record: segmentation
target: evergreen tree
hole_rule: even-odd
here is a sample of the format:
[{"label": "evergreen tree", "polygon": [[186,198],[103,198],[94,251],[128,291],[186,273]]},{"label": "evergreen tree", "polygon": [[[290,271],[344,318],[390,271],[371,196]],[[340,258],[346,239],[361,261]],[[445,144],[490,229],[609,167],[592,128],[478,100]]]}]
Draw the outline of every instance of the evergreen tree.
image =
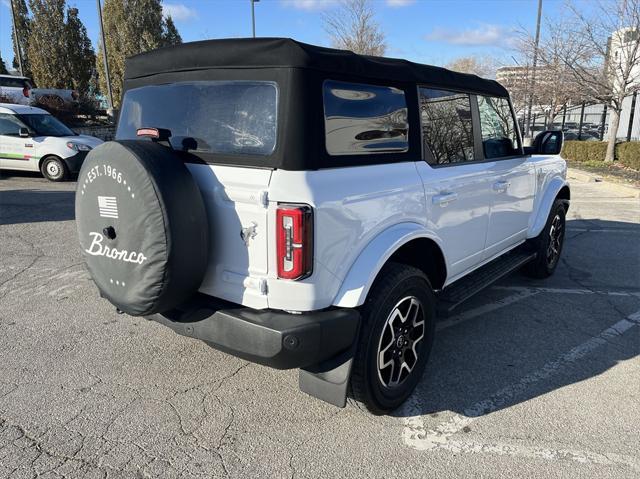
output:
[{"label": "evergreen tree", "polygon": [[95,53],[85,27],[79,18],[77,8],[68,8],[66,25],[67,63],[73,87],[83,95],[88,93],[90,83],[95,70]]},{"label": "evergreen tree", "polygon": [[[165,26],[162,16],[161,0],[104,0],[103,9],[104,31],[115,107],[119,107],[122,91],[125,59],[130,56],[161,47],[165,44],[164,32]],[[101,92],[107,92],[106,77],[102,60],[97,62]],[[102,59],[102,50],[105,45],[99,44],[99,55]]]},{"label": "evergreen tree", "polygon": [[86,30],[79,17],[77,8],[67,8],[66,0],[28,0],[32,16],[30,20],[31,34],[28,47],[28,53],[32,61],[31,66],[34,80],[36,84],[44,88],[51,88],[76,89],[82,94],[86,94],[92,74],[95,68],[95,54]]},{"label": "evergreen tree", "polygon": [[21,54],[23,70],[23,74],[28,77],[32,77],[31,66],[28,53],[28,44],[30,36],[31,24],[27,7],[26,0],[11,0],[15,11],[15,25],[12,24],[12,37],[14,57],[12,65],[14,69],[19,70],[18,57],[18,45],[16,45],[16,36],[13,30],[17,28],[17,35]]},{"label": "evergreen tree", "polygon": [[31,30],[27,52],[31,61],[31,67],[33,74],[33,79],[38,86],[45,88],[68,88],[73,84],[67,62],[67,49],[65,17],[65,0],[29,0],[30,9],[32,13]]},{"label": "evergreen tree", "polygon": [[0,56],[0,74],[8,74],[8,69],[7,71],[6,65],[1,55]]},{"label": "evergreen tree", "polygon": [[182,43],[182,39],[173,21],[171,16],[167,16],[164,22],[164,31],[163,36],[164,40],[163,42],[164,46],[176,45]]}]

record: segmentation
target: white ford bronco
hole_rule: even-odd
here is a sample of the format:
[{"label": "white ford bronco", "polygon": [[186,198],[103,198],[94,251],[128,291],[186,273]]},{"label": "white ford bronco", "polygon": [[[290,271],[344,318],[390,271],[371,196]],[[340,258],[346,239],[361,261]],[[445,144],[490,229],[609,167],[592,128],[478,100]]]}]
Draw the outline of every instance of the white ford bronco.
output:
[{"label": "white ford bronco", "polygon": [[91,275],[101,294],[122,312],[151,319],[227,353],[278,369],[299,368],[301,390],[341,407],[349,396],[377,414],[395,409],[410,395],[425,369],[434,339],[436,318],[492,282],[519,268],[537,279],[552,275],[560,259],[569,194],[565,163],[558,155],[563,142],[562,132],[542,132],[531,147],[524,148],[507,90],[496,82],[401,60],[363,56],[282,39],[209,40],[160,49],[128,59],[116,141],[104,143],[89,153],[80,172],[76,197],[77,234]]}]

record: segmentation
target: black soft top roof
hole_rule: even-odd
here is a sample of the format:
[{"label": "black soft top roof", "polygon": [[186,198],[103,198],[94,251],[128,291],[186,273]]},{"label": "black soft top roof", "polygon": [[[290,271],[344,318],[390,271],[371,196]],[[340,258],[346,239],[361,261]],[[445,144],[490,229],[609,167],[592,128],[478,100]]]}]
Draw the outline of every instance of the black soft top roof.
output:
[{"label": "black soft top roof", "polygon": [[483,79],[475,75],[454,72],[444,68],[414,63],[407,60],[359,55],[352,52],[316,46],[285,38],[243,38],[200,41],[163,48],[131,57],[127,60],[125,78],[131,79],[169,72],[226,68],[291,68],[312,69],[330,74],[335,73],[362,78],[393,81],[423,83],[444,88],[463,90],[495,96],[504,97],[508,96],[507,90],[496,81]]}]

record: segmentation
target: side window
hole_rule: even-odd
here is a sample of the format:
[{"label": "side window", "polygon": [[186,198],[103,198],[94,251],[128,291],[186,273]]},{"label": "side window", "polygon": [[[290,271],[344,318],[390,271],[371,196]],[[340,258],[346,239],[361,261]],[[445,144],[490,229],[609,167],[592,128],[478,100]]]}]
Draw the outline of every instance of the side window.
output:
[{"label": "side window", "polygon": [[408,152],[408,124],[406,99],[403,91],[393,87],[349,83],[327,80],[323,86],[326,144],[327,152],[331,155],[355,155]]},{"label": "side window", "polygon": [[470,98],[469,94],[421,87],[419,91],[420,97],[420,111],[424,148],[431,151],[434,160],[429,162],[438,165],[474,161],[474,142]]},{"label": "side window", "polygon": [[0,114],[0,135],[4,135],[17,136],[19,133],[19,129],[24,126],[14,115],[6,114]]},{"label": "side window", "polygon": [[514,156],[520,154],[514,118],[511,111],[508,100],[504,98],[488,97],[477,95],[484,154],[486,159]]}]

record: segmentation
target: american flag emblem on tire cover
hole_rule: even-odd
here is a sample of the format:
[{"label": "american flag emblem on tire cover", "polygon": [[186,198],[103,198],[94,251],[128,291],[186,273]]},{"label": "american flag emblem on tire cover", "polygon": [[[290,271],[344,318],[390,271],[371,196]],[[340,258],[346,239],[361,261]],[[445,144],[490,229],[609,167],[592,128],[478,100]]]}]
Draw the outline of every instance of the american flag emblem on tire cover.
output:
[{"label": "american flag emblem on tire cover", "polygon": [[101,217],[118,219],[118,212],[117,201],[116,197],[98,196],[99,213]]}]

